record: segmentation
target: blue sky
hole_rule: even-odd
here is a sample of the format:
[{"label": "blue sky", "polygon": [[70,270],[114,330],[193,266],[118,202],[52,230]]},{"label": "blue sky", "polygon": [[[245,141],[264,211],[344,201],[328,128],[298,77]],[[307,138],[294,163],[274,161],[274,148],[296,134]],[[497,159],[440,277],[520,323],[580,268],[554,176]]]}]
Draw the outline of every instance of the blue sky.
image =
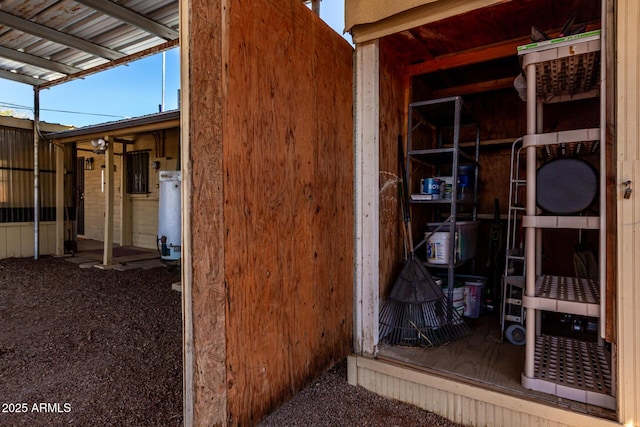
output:
[{"label": "blue sky", "polygon": [[[88,76],[86,78],[65,83],[40,92],[40,120],[53,123],[77,126],[83,126],[145,115],[158,112],[162,103],[162,55],[158,54],[129,64]],[[7,80],[0,79],[0,110],[11,110],[20,117],[33,118],[34,93],[31,86]],[[166,52],[165,58],[164,111],[178,108],[179,72],[179,49],[175,48]],[[321,18],[341,35],[344,27],[344,0],[322,0],[320,8]],[[345,38],[350,41],[348,33]]]}]

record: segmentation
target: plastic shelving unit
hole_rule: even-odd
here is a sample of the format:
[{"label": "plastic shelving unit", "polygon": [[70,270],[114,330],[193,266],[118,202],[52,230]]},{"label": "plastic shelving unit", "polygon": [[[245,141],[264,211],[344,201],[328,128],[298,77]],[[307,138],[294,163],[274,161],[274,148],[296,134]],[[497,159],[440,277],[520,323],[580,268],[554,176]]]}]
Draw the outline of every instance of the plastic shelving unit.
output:
[{"label": "plastic shelving unit", "polygon": [[[565,102],[599,96],[600,68],[600,30],[579,35],[518,47],[527,81],[527,134],[524,138],[523,147],[526,164],[526,196],[525,211],[521,218],[525,233],[524,294],[521,301],[526,310],[526,348],[525,365],[521,380],[523,387],[614,410],[616,404],[611,383],[610,355],[601,337],[595,342],[542,334],[541,315],[543,311],[598,318],[599,323],[603,321],[603,285],[599,280],[542,274],[541,238],[543,231],[552,229],[599,230],[599,240],[605,239],[601,206],[599,215],[543,213],[538,207],[540,194],[536,191],[537,173],[545,158],[586,150],[603,158],[604,154],[600,128],[580,129],[542,134],[542,103]],[[604,254],[599,255],[599,268],[603,269]],[[601,189],[604,172],[598,177]]]}]

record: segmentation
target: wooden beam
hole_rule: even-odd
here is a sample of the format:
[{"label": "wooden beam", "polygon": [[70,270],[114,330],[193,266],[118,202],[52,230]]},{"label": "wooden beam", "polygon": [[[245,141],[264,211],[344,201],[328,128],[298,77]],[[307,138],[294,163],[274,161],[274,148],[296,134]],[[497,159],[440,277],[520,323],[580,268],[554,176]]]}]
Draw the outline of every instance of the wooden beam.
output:
[{"label": "wooden beam", "polygon": [[[104,238],[104,244],[103,265],[108,266],[112,264],[113,249],[112,245],[113,241],[113,225],[114,203],[114,173],[113,169],[114,161],[114,146],[111,142],[108,146],[105,152],[105,173],[104,177],[105,181],[104,185],[105,191],[105,207]],[[107,140],[107,136],[103,139]]]},{"label": "wooden beam", "polygon": [[179,39],[175,39],[147,49],[143,51],[110,61],[98,66],[87,69],[77,73],[71,74],[61,78],[43,83],[39,83],[37,84],[40,89],[46,89],[69,81],[78,79],[125,64],[168,50],[179,45]]},{"label": "wooden beam", "polygon": [[356,51],[356,85],[356,163],[355,169],[356,191],[356,204],[355,279],[356,283],[354,347],[356,354],[374,355],[377,351],[379,328],[379,189],[379,85],[379,40],[360,45]]},{"label": "wooden beam", "polygon": [[191,128],[190,123],[191,109],[190,105],[191,99],[190,91],[191,83],[190,73],[191,67],[190,53],[191,39],[191,13],[192,1],[188,0],[179,1],[179,12],[180,22],[179,26],[180,38],[186,41],[179,46],[180,54],[180,97],[179,102],[181,113],[179,155],[182,173],[181,204],[182,265],[181,272],[182,291],[183,367],[183,427],[193,427],[196,421],[194,416],[197,378],[195,362],[194,317],[192,288],[193,280],[193,271],[191,241],[191,219],[192,211],[190,203],[193,191],[191,169]]},{"label": "wooden beam", "polygon": [[515,77],[508,77],[506,78],[493,80],[448,88],[433,91],[433,99],[455,96],[459,96],[487,92],[489,91],[513,88],[513,84]]},{"label": "wooden beam", "polygon": [[370,24],[361,24],[347,23],[347,31],[351,31],[354,43],[358,44],[377,39],[406,30],[469,12],[473,10],[491,6],[498,4],[507,2],[512,0],[449,0],[445,1],[440,1],[424,2],[422,6],[414,7],[399,13],[395,13],[387,18],[381,19]]},{"label": "wooden beam", "polygon": [[[108,131],[111,136],[131,137],[137,134],[147,133],[165,129],[177,128],[180,127],[180,119],[177,119],[159,123],[154,123],[131,127],[127,127],[120,129],[109,129]],[[58,143],[77,143],[103,137],[104,133],[97,130],[93,133],[89,133],[78,136],[70,136],[62,138],[57,138],[52,141]],[[118,139],[118,141],[112,141],[115,142],[123,142],[123,139]]]},{"label": "wooden beam", "polygon": [[440,56],[428,61],[408,66],[407,70],[410,75],[416,75],[429,73],[488,61],[492,60],[516,55],[518,46],[528,43],[531,39],[528,37],[521,37],[523,38],[514,39],[501,43],[485,46],[464,51]]}]

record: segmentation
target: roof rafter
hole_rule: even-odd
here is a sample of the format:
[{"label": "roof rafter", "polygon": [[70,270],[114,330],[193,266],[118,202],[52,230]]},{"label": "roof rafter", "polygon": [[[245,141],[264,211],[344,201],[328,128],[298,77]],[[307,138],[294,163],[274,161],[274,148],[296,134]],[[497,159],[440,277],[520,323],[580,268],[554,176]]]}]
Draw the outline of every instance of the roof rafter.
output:
[{"label": "roof rafter", "polygon": [[144,58],[148,56],[168,50],[179,45],[179,40],[175,39],[153,47],[124,57],[117,60],[114,60],[101,65],[90,68],[55,80],[45,81],[38,85],[40,89],[46,89],[75,79],[82,78],[95,73],[109,69]]},{"label": "roof rafter", "polygon": [[41,84],[46,83],[46,80],[39,79],[32,77],[4,70],[0,70],[0,77],[5,79],[27,84],[34,86],[37,86]]},{"label": "roof rafter", "polygon": [[56,71],[67,75],[79,72],[82,69],[75,67],[49,60],[43,58],[0,46],[0,56],[19,62],[36,66],[47,70]]},{"label": "roof rafter", "polygon": [[101,57],[106,59],[113,60],[119,59],[125,56],[125,54],[68,34],[53,29],[7,13],[0,10],[0,24],[13,28],[20,31],[46,39],[56,43],[60,44]]},{"label": "roof rafter", "polygon": [[530,39],[526,37],[507,41],[505,42],[466,51],[443,55],[421,63],[410,65],[408,71],[410,75],[426,74],[432,72],[463,66],[516,55],[518,46],[528,43]]},{"label": "roof rafter", "polygon": [[129,9],[110,1],[98,0],[74,0],[78,3],[82,4],[131,25],[163,39],[168,40],[173,40],[179,38],[179,33],[172,29],[156,22]]}]

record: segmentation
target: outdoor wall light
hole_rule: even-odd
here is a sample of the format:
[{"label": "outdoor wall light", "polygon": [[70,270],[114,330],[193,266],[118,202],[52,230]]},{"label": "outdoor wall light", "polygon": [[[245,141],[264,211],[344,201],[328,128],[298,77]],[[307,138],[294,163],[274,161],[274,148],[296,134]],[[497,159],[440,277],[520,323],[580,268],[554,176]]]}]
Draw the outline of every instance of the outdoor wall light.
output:
[{"label": "outdoor wall light", "polygon": [[93,168],[94,161],[93,157],[91,157],[85,159],[85,170],[93,170],[94,166]]},{"label": "outdoor wall light", "polygon": [[96,152],[103,152],[105,151],[108,144],[107,143],[104,139],[100,138],[96,140],[91,140],[91,144],[96,150]]}]

